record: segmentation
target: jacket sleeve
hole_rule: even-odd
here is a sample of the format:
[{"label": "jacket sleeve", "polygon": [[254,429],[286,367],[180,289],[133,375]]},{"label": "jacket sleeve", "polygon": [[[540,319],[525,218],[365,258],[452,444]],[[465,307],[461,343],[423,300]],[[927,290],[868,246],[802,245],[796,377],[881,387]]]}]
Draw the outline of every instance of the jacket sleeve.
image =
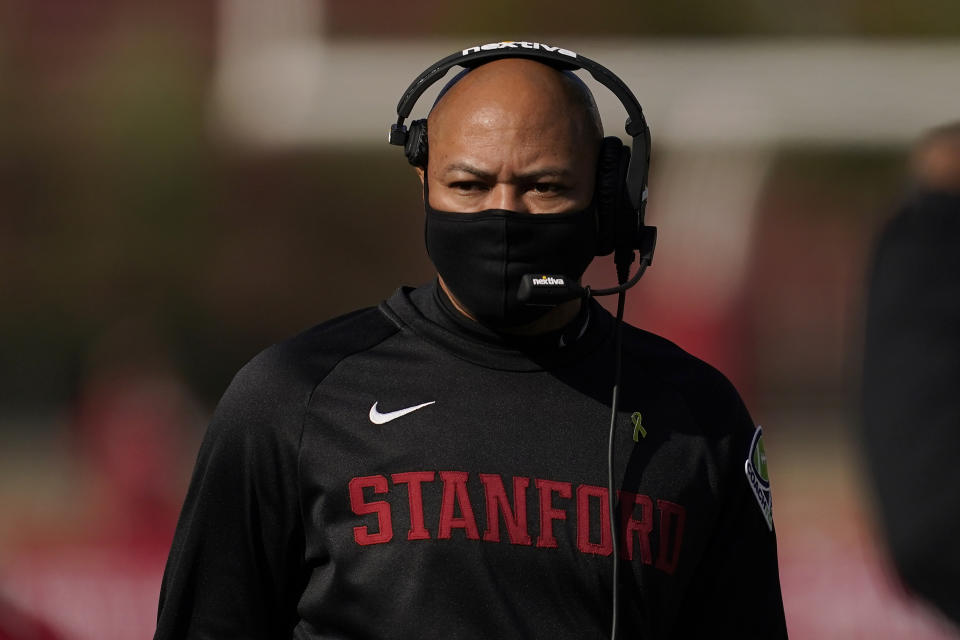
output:
[{"label": "jacket sleeve", "polygon": [[221,400],[203,440],[164,573],[161,591],[155,640],[190,639],[251,639],[289,637],[298,619],[296,604],[304,583],[304,540],[298,492],[297,453],[305,403],[309,389],[280,349],[276,347],[261,354],[240,371]]},{"label": "jacket sleeve", "polygon": [[728,462],[720,488],[721,510],[715,529],[702,560],[694,575],[689,593],[680,611],[680,632],[675,637],[688,638],[725,637],[775,639],[788,637],[779,578],[776,538],[772,517],[772,504],[761,430],[757,429],[731,386],[736,401],[735,416],[736,430],[724,437],[722,447]]}]

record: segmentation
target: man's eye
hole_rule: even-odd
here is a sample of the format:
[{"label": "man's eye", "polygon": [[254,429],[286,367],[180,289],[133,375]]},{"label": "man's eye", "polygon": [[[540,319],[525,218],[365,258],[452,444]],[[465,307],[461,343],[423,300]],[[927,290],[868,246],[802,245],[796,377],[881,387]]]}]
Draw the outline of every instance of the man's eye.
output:
[{"label": "man's eye", "polygon": [[450,188],[463,192],[476,192],[484,189],[487,187],[483,183],[474,181],[463,181],[459,182],[450,183]]},{"label": "man's eye", "polygon": [[563,185],[547,182],[543,182],[539,183],[535,183],[532,187],[532,190],[539,194],[554,194],[559,193],[564,190]]}]

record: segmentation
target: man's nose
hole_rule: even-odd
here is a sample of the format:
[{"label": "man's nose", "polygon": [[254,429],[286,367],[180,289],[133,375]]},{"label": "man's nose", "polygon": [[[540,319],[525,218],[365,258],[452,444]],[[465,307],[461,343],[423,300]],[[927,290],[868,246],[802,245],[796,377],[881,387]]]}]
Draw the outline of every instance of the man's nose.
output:
[{"label": "man's nose", "polygon": [[505,183],[498,183],[491,192],[491,200],[489,204],[490,208],[526,213],[526,205],[522,196],[522,190],[516,185]]}]

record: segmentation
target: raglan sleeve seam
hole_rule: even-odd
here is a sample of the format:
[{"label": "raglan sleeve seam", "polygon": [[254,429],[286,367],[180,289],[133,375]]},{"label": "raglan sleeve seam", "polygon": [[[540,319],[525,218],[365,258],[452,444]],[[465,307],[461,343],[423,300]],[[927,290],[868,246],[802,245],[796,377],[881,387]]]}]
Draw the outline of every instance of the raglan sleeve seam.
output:
[{"label": "raglan sleeve seam", "polygon": [[[379,339],[375,342],[358,349],[342,355],[334,364],[323,372],[312,386],[304,399],[297,442],[296,461],[296,483],[300,516],[300,522],[303,538],[306,543],[307,537],[307,514],[305,510],[302,476],[302,461],[304,437],[311,405],[317,392],[326,380],[347,360],[358,354],[371,350],[397,335],[396,331]],[[304,549],[304,561],[306,553],[306,545]]]}]

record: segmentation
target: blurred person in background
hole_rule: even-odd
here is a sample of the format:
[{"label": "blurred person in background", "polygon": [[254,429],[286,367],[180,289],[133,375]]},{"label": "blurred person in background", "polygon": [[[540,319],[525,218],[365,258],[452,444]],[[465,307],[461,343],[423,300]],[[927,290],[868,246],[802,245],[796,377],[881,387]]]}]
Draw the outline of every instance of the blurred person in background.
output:
[{"label": "blurred person in background", "polygon": [[863,445],[878,504],[880,519],[896,569],[909,589],[933,603],[956,624],[960,624],[960,553],[956,544],[960,536],[960,420],[960,121],[930,131],[916,146],[910,159],[911,189],[904,203],[878,236],[869,282],[862,394],[862,429]]},{"label": "blurred person in background", "polygon": [[[23,521],[0,561],[0,640],[7,629],[27,629],[21,619],[13,615],[19,608],[25,621],[33,618],[66,637],[81,640],[121,640],[132,637],[147,637],[152,632],[158,585],[176,522],[177,512],[183,489],[180,471],[185,450],[194,445],[190,430],[197,425],[199,413],[194,399],[166,354],[168,350],[151,322],[136,315],[115,321],[91,348],[63,445],[71,457],[70,500],[54,517]],[[5,596],[10,607],[2,606]]]},{"label": "blurred person in background", "polygon": [[[544,60],[521,59],[507,55],[481,59],[451,81],[405,149],[423,184],[427,250],[440,276],[427,286],[401,289],[381,305],[328,321],[257,356],[237,375],[219,404],[202,445],[164,575],[156,638],[577,638],[606,636],[619,612],[621,632],[632,637],[786,637],[764,451],[760,432],[724,375],[660,337],[623,326],[623,372],[615,374],[617,321],[593,300],[577,297],[535,307],[520,303],[517,292],[523,272],[562,273],[577,280],[598,250],[598,207],[624,197],[628,150],[617,137],[604,139],[594,99],[583,83]],[[606,434],[611,418],[610,390],[619,376],[624,390],[615,419],[617,493],[612,501],[606,478]],[[534,43],[492,43],[483,49],[510,48]]]},{"label": "blurred person in background", "polygon": [[[183,451],[193,444],[189,430],[197,424],[200,413],[190,392],[173,367],[159,354],[165,353],[162,346],[134,348],[125,336],[113,348],[127,343],[129,354],[113,352],[97,362],[85,379],[75,413],[72,449],[79,454],[88,478],[89,494],[83,502],[90,510],[89,535],[103,543],[151,558],[165,553],[173,534],[182,486],[175,471],[182,468]],[[142,343],[151,343],[146,334],[141,334]]]}]

